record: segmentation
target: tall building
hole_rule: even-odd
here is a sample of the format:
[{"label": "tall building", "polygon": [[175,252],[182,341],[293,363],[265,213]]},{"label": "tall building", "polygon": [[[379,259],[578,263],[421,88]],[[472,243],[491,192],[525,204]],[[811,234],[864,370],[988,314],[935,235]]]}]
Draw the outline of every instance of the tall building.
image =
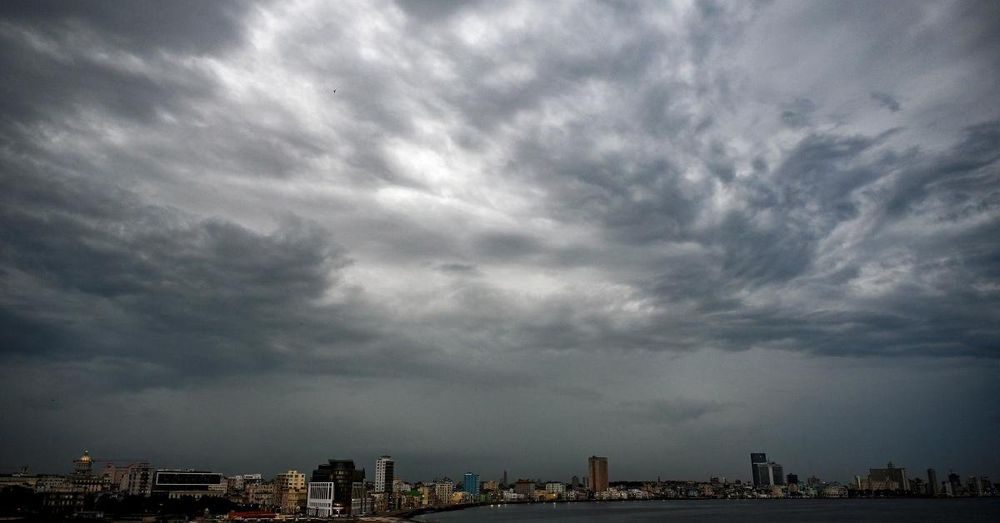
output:
[{"label": "tall building", "polygon": [[352,498],[354,493],[353,484],[364,481],[364,470],[356,470],[353,460],[339,460],[329,459],[328,463],[319,465],[312,473],[310,482],[330,482],[334,484],[334,495],[332,508],[337,514],[352,515]]},{"label": "tall building", "polygon": [[783,466],[779,464],[772,462],[768,463],[769,470],[771,475],[772,485],[785,485],[785,476],[783,472]]},{"label": "tall building", "polygon": [[394,474],[394,461],[389,455],[383,455],[376,460],[374,492],[377,500],[377,505],[376,510],[391,510],[395,508],[395,492],[393,486],[395,477]]},{"label": "tall building", "polygon": [[463,491],[473,496],[473,497],[478,496],[479,492],[479,475],[468,471],[464,476],[463,481]]},{"label": "tall building", "polygon": [[937,481],[936,471],[932,468],[927,469],[928,483],[928,495],[932,496],[936,496],[940,491],[940,486]]},{"label": "tall building", "polygon": [[869,490],[883,490],[902,491],[906,492],[910,491],[910,487],[905,468],[899,468],[894,466],[890,461],[885,469],[869,469],[869,474],[868,478],[869,484]]},{"label": "tall building", "polygon": [[785,477],[783,473],[783,467],[779,464],[767,460],[765,453],[750,453],[752,478],[754,487],[759,487],[781,485],[785,485]]},{"label": "tall building", "polygon": [[608,461],[606,457],[591,456],[588,460],[588,466],[591,490],[597,493],[608,491]]},{"label": "tall building", "polygon": [[961,480],[959,475],[951,471],[948,476],[947,487],[949,495],[960,495],[962,492]]},{"label": "tall building", "polygon": [[377,493],[391,493],[394,476],[394,461],[389,455],[384,455],[376,460],[375,479],[374,491]]},{"label": "tall building", "polygon": [[753,486],[758,487],[763,485],[761,479],[760,466],[767,463],[766,453],[751,453],[750,455],[752,478]]}]

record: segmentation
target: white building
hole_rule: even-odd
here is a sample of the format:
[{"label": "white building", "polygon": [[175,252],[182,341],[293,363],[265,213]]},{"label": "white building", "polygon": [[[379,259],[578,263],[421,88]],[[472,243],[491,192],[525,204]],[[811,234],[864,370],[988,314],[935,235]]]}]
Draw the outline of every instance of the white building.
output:
[{"label": "white building", "polygon": [[329,517],[334,515],[334,482],[310,482],[308,485],[308,494],[306,511],[308,516],[321,517]]},{"label": "white building", "polygon": [[390,456],[384,455],[376,460],[375,483],[374,488],[376,493],[392,492],[392,486],[394,479],[394,462]]},{"label": "white building", "polygon": [[545,489],[547,493],[556,494],[565,494],[565,484],[558,482],[549,482],[545,484]]}]

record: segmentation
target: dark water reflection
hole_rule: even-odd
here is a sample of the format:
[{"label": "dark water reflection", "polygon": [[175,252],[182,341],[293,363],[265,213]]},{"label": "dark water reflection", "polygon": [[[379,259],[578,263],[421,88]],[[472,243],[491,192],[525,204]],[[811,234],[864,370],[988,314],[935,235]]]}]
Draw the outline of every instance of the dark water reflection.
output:
[{"label": "dark water reflection", "polygon": [[962,521],[987,521],[1000,522],[1000,498],[977,498],[973,499],[875,499],[853,500],[741,500],[667,501],[509,505],[493,507],[481,507],[459,511],[423,515],[415,519],[425,522],[455,523],[476,522],[650,522],[654,521],[679,522],[735,522],[744,521],[849,522],[853,523],[895,521],[921,522]]}]

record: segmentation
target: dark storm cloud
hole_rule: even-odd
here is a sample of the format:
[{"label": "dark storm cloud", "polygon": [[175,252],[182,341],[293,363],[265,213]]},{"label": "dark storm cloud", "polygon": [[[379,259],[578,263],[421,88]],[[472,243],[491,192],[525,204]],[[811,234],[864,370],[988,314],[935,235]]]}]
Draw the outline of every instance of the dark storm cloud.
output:
[{"label": "dark storm cloud", "polygon": [[245,12],[253,7],[246,3],[228,0],[207,3],[191,0],[163,3],[147,0],[131,1],[127,7],[118,3],[87,0],[67,4],[55,0],[5,2],[0,9],[0,16],[12,23],[27,29],[40,31],[56,38],[68,30],[82,29],[109,40],[116,46],[134,52],[151,53],[165,51],[189,54],[214,53],[236,44],[241,40],[245,26],[242,19]]},{"label": "dark storm cloud", "polygon": [[[261,384],[248,392],[306,434],[303,449],[361,449],[356,438],[326,439],[345,422],[409,456],[450,456],[502,466],[493,449],[512,442],[538,449],[578,424],[602,445],[641,448],[669,425],[693,446],[709,431],[767,436],[759,420],[786,407],[826,371],[875,370],[886,359],[907,370],[892,375],[906,386],[931,371],[908,367],[929,358],[957,374],[930,376],[939,386],[971,375],[970,392],[994,373],[961,365],[999,357],[1000,265],[996,232],[1000,215],[1000,114],[994,100],[1000,41],[992,2],[939,6],[906,3],[744,4],[389,2],[375,6],[340,3],[35,3],[5,3],[0,10],[0,138],[0,355],[16,404],[49,405],[33,383],[53,378],[113,405],[124,388],[178,423],[205,421],[179,407],[221,394],[216,407],[238,419],[244,400],[225,393],[240,378]],[[487,428],[480,451],[450,452],[444,433],[462,433],[469,425]],[[608,413],[635,433],[622,434],[590,423]],[[43,408],[52,424],[78,407],[70,397],[65,408]],[[18,407],[7,426],[30,424],[32,412]],[[389,412],[409,430],[400,432],[372,412]],[[491,408],[468,410],[454,402],[460,396]],[[569,443],[566,452],[586,453],[591,443]],[[828,401],[846,412],[857,406],[836,397]],[[702,366],[705,374],[693,380],[684,365]],[[781,384],[780,399],[764,382]]]},{"label": "dark storm cloud", "polygon": [[873,92],[870,96],[882,106],[892,112],[897,112],[901,109],[901,105],[898,100],[888,93],[880,92]]},{"label": "dark storm cloud", "polygon": [[0,65],[6,72],[0,108],[6,116],[21,119],[95,105],[107,109],[119,117],[151,117],[157,107],[174,105],[180,98],[189,103],[192,96],[205,95],[203,86],[186,71],[183,75],[152,78],[139,71],[128,71],[130,55],[152,62],[162,62],[164,55],[196,55],[219,52],[240,42],[243,35],[242,15],[249,5],[236,2],[180,2],[165,4],[154,2],[135,2],[128,7],[106,2],[74,2],[70,4],[43,2],[6,2],[0,9],[0,15],[5,21],[0,34],[4,42]]},{"label": "dark storm cloud", "polygon": [[[307,223],[291,222],[270,234],[259,234],[226,221],[191,219],[171,210],[143,205],[133,194],[82,179],[59,179],[47,173],[17,174],[18,167],[7,164],[3,185],[4,296],[2,310],[4,329],[3,351],[9,356],[86,361],[97,359],[114,362],[113,379],[126,379],[139,387],[208,376],[274,371],[305,358],[319,346],[334,350],[366,341],[371,335],[346,307],[314,305],[336,281],[330,275],[350,261],[324,230]],[[143,367],[153,368],[153,376],[143,376]]]}]

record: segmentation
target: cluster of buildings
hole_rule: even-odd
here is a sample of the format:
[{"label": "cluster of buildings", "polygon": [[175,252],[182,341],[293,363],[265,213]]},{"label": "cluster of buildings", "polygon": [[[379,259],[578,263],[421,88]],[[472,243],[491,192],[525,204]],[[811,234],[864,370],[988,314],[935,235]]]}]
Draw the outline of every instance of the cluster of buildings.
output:
[{"label": "cluster of buildings", "polygon": [[1000,490],[997,484],[991,482],[988,476],[969,476],[964,483],[961,476],[953,471],[949,473],[946,479],[939,482],[935,468],[926,469],[927,481],[920,477],[909,477],[905,467],[895,467],[890,461],[885,468],[871,468],[866,476],[855,476],[851,489],[857,497],[886,496],[901,495],[939,497],[975,497],[996,496]]},{"label": "cluster of buildings", "polygon": [[933,468],[927,471],[927,480],[909,477],[905,469],[889,463],[886,468],[875,468],[846,485],[824,482],[813,476],[801,483],[796,473],[785,474],[782,465],[768,460],[764,452],[750,454],[752,482],[715,477],[702,481],[609,482],[608,457],[590,456],[585,477],[573,476],[568,482],[525,479],[509,481],[506,470],[501,479],[483,481],[477,473],[467,472],[459,483],[443,477],[427,482],[409,483],[398,477],[392,456],[380,456],[375,462],[374,482],[367,478],[365,468],[358,468],[352,459],[329,459],[308,473],[290,469],[266,480],[262,474],[229,475],[205,470],[154,469],[147,461],[122,462],[93,459],[87,451],[74,461],[70,475],[32,474],[26,468],[14,474],[0,474],[0,490],[14,488],[34,493],[42,511],[63,514],[79,514],[93,509],[95,497],[122,499],[132,497],[166,500],[218,500],[238,512],[277,517],[305,515],[315,517],[357,516],[373,514],[402,514],[408,511],[462,504],[555,501],[719,498],[725,499],[902,496],[996,496],[999,488],[985,476],[970,476],[964,483],[958,474],[951,473],[940,483]]},{"label": "cluster of buildings", "polygon": [[996,496],[1000,490],[987,476],[969,476],[964,484],[960,475],[950,472],[946,481],[939,482],[935,469],[927,469],[927,481],[920,477],[910,477],[904,467],[896,467],[890,461],[885,468],[871,468],[866,476],[856,476],[852,482],[846,485],[836,483],[824,484],[814,477],[809,478],[803,486],[795,473],[784,475],[782,465],[767,460],[765,453],[751,453],[751,473],[755,490],[758,495],[769,495],[775,497],[895,497],[903,496],[920,497],[975,497]]}]

